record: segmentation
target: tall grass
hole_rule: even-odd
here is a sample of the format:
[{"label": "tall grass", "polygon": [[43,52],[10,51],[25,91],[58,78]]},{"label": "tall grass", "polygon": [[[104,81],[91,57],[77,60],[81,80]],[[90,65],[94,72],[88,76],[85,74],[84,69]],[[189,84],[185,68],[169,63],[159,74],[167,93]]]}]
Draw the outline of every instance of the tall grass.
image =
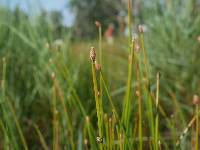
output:
[{"label": "tall grass", "polygon": [[[200,32],[198,28],[199,14],[192,11],[193,6],[191,2],[183,1],[178,9],[175,1],[169,1],[163,6],[162,13],[158,13],[160,6],[153,3],[147,6],[144,4],[143,14],[145,14],[144,22],[148,28],[147,32],[143,31],[143,26],[138,26],[137,20],[133,23],[133,16],[138,17],[132,14],[132,1],[128,0],[127,6],[129,33],[128,37],[116,38],[113,46],[107,45],[104,39],[100,22],[96,22],[98,29],[98,38],[88,42],[70,42],[71,34],[63,35],[63,42],[58,45],[53,40],[54,35],[50,32],[46,35],[41,35],[41,30],[34,26],[23,15],[19,15],[19,21],[9,12],[3,12],[11,18],[4,17],[0,19],[0,50],[0,56],[7,59],[1,59],[1,65],[0,130],[0,149],[63,149],[121,149],[151,149],[155,150],[162,149],[199,149],[199,106],[195,104],[195,111],[193,115],[192,102],[192,97],[195,93],[199,94],[198,85],[199,81],[198,77],[199,73],[198,68],[199,64],[196,37]],[[140,35],[136,38],[131,36],[133,31]],[[174,16],[176,11],[184,12],[185,16],[181,13]],[[95,46],[91,50],[89,59],[88,54],[91,46]],[[194,18],[190,13],[194,12]]]}]

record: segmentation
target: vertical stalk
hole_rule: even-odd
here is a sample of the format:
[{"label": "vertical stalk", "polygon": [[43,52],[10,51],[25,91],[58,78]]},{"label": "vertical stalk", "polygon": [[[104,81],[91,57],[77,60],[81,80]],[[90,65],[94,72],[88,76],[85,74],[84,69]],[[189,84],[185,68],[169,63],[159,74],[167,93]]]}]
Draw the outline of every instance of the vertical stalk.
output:
[{"label": "vertical stalk", "polygon": [[142,150],[143,149],[143,145],[142,132],[142,104],[141,93],[141,89],[140,76],[140,72],[139,63],[138,61],[136,67],[137,77],[137,86],[138,84],[136,94],[138,97],[138,107],[139,121],[139,150]]},{"label": "vertical stalk", "polygon": [[200,106],[196,105],[196,111],[195,109],[196,113],[196,142],[195,146],[196,150],[198,150],[198,146],[199,148],[198,144],[199,138],[198,139],[199,134],[198,136],[199,132],[199,117],[198,113],[199,107]]},{"label": "vertical stalk", "polygon": [[[99,55],[99,60],[101,68],[102,71],[103,62],[102,49],[102,27],[100,22],[98,21],[95,22],[95,23],[98,29],[98,41]],[[100,83],[99,90],[100,96],[99,94],[101,109],[102,107],[102,103],[103,89],[103,85],[102,81],[103,83],[102,79],[103,81],[101,74],[99,77],[99,83],[100,81],[99,85]]]},{"label": "vertical stalk", "polygon": [[154,118],[153,114],[153,110],[152,99],[150,91],[150,83],[149,81],[150,73],[148,60],[147,53],[145,48],[144,39],[144,28],[141,24],[139,27],[139,37],[141,45],[142,52],[143,58],[143,62],[145,69],[144,74],[143,72],[145,80],[144,87],[144,92],[143,92],[145,95],[147,100],[147,104],[148,118],[150,126],[150,130],[152,137],[155,137],[154,132],[155,134]]},{"label": "vertical stalk", "polygon": [[[102,48],[102,28],[100,23],[99,30],[99,54],[100,58],[99,59],[101,67],[102,70],[103,63]],[[102,86],[103,88],[102,81],[102,76],[100,76],[100,98],[101,104],[102,106],[102,101],[103,91]]]},{"label": "vertical stalk", "polygon": [[[99,79],[99,85],[100,83],[99,90],[99,94],[100,92],[99,99],[100,114],[101,126],[100,124],[101,128],[101,134],[99,134],[102,141],[103,139],[103,130],[102,132],[103,126],[103,84],[102,77],[100,74]],[[100,22],[99,24],[99,28],[98,26],[99,34],[99,59],[101,68],[100,70],[102,71],[103,62],[102,47],[102,27]],[[100,149],[103,149],[103,145],[101,142]]]},{"label": "vertical stalk", "polygon": [[100,107],[103,105],[99,104],[102,102],[100,102],[99,93],[97,82],[96,71],[95,67],[96,61],[96,52],[94,48],[95,47],[92,47],[90,52],[90,56],[92,63],[92,71],[93,85],[95,96],[96,107],[97,113],[98,125],[99,137],[97,137],[97,141],[100,145],[100,150],[103,150],[103,140],[102,125],[103,121],[102,120],[102,116],[103,112],[101,111],[104,110]]},{"label": "vertical stalk", "polygon": [[[147,80],[147,86],[148,88],[148,84],[150,83],[148,83],[150,71],[149,70],[148,60],[147,53],[145,49],[144,38],[144,34],[145,33],[141,32],[140,31],[139,36],[141,44],[142,54],[143,52],[143,56],[144,60],[143,58],[143,63],[145,67],[145,77]],[[140,27],[143,28],[143,26]]]},{"label": "vertical stalk", "polygon": [[104,116],[104,119],[105,130],[106,136],[106,149],[109,149],[109,128],[108,117],[106,113]]},{"label": "vertical stalk", "polygon": [[158,111],[159,101],[159,94],[160,80],[160,75],[161,74],[157,73],[157,79],[156,90],[157,88],[156,93],[156,111],[155,126],[155,149],[158,150],[158,145],[159,131],[159,126],[158,128],[159,120],[159,115]]},{"label": "vertical stalk", "polygon": [[56,104],[56,83],[55,78],[56,78],[54,73],[52,73],[53,86],[52,97],[52,103],[53,119],[53,150],[59,150],[59,133],[58,129],[59,131],[58,127],[59,125],[58,118],[58,111],[56,107],[57,107]]},{"label": "vertical stalk", "polygon": [[95,135],[93,130],[92,125],[91,125],[89,116],[86,116],[86,125],[88,134],[89,140],[86,144],[89,146],[90,144],[91,148],[92,149],[97,149],[94,136]]},{"label": "vertical stalk", "polygon": [[[130,113],[131,107],[130,109],[131,101],[131,85],[132,81],[133,67],[133,43],[131,39],[132,38],[131,33],[132,33],[131,20],[131,0],[129,0],[128,3],[128,25],[129,29],[128,46],[129,55],[128,60],[128,77],[126,91],[125,96],[124,107],[122,116],[122,120],[125,127],[127,133],[128,133],[130,117]],[[125,138],[126,140],[126,137]]]},{"label": "vertical stalk", "polygon": [[57,90],[60,101],[63,108],[64,113],[64,117],[66,121],[67,126],[69,130],[69,136],[71,137],[69,137],[72,150],[75,150],[75,145],[73,141],[74,138],[73,133],[73,127],[71,122],[72,122],[70,119],[69,114],[65,105],[65,101],[64,97],[63,92],[60,87],[59,83],[57,79],[55,79],[56,89]]}]

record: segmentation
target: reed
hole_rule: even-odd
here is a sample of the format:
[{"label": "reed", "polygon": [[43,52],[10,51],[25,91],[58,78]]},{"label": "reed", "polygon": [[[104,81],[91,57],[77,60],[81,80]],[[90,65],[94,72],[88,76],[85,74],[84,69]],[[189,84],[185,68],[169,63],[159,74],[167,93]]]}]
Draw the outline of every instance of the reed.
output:
[{"label": "reed", "polygon": [[97,83],[96,66],[94,65],[97,65],[96,58],[96,51],[94,47],[92,47],[90,51],[90,55],[92,67],[92,71],[93,85],[95,97],[96,107],[98,122],[98,128],[99,134],[96,139],[100,146],[100,149],[103,150],[103,130],[102,132],[103,128],[103,119],[102,114],[103,116],[103,111],[101,103],[103,102],[100,101],[100,97],[99,93],[100,94]]}]

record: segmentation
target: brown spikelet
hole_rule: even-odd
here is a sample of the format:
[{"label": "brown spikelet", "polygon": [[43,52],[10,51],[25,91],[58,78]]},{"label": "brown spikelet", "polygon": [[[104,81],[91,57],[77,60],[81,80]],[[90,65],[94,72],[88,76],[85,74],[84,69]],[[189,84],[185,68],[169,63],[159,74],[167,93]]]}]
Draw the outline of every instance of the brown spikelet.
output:
[{"label": "brown spikelet", "polygon": [[101,65],[97,63],[95,63],[95,67],[97,71],[101,70]]},{"label": "brown spikelet", "polygon": [[96,60],[96,51],[94,47],[91,47],[90,52],[90,57],[93,62],[97,61]]},{"label": "brown spikelet", "polygon": [[139,25],[138,27],[138,31],[141,33],[144,33],[144,26],[143,25]]},{"label": "brown spikelet", "polygon": [[101,27],[101,23],[99,21],[95,21],[95,24],[98,28]]},{"label": "brown spikelet", "polygon": [[200,44],[200,36],[199,37],[198,35],[197,40]]},{"label": "brown spikelet", "polygon": [[140,46],[138,42],[136,41],[134,45],[134,50],[137,54],[139,52],[141,47]]},{"label": "brown spikelet", "polygon": [[198,95],[194,95],[193,98],[193,104],[195,105],[199,105],[200,101],[200,99]]}]

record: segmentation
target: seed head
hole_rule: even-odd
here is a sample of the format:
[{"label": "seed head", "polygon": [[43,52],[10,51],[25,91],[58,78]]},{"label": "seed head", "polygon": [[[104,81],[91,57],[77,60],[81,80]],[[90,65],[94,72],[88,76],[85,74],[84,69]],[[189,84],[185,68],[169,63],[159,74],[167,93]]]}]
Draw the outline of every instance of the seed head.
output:
[{"label": "seed head", "polygon": [[112,118],[110,116],[109,120],[109,123],[112,123]]},{"label": "seed head", "polygon": [[140,97],[138,96],[140,96],[140,91],[138,89],[136,92],[136,96]]},{"label": "seed head", "polygon": [[147,31],[147,26],[143,24],[138,26],[138,31],[139,33],[143,33]]},{"label": "seed head", "polygon": [[52,72],[51,77],[54,81],[56,75],[54,74],[56,73]]},{"label": "seed head", "polygon": [[197,40],[200,44],[200,36],[199,37],[198,35]]},{"label": "seed head", "polygon": [[99,21],[95,21],[95,25],[98,27],[101,27],[101,23]]},{"label": "seed head", "polygon": [[141,33],[144,33],[144,25],[139,25],[138,27],[138,31]]},{"label": "seed head", "polygon": [[134,47],[135,52],[139,52],[140,50],[140,46],[138,42],[135,42]]},{"label": "seed head", "polygon": [[195,105],[199,105],[200,101],[200,99],[198,95],[194,95],[193,98],[193,104]]},{"label": "seed head", "polygon": [[103,139],[100,137],[96,137],[97,144],[98,143],[100,143],[98,144],[103,143]]},{"label": "seed head", "polygon": [[157,78],[157,80],[159,80],[161,75],[159,71],[156,76]]},{"label": "seed head", "polygon": [[84,144],[87,145],[88,145],[88,139],[84,139]]},{"label": "seed head", "polygon": [[101,70],[101,65],[97,63],[95,63],[95,67],[97,71]]},{"label": "seed head", "polygon": [[88,124],[90,120],[89,117],[90,116],[86,116],[86,121]]},{"label": "seed head", "polygon": [[94,47],[91,47],[90,52],[90,57],[93,62],[97,61],[96,60],[96,51]]}]

